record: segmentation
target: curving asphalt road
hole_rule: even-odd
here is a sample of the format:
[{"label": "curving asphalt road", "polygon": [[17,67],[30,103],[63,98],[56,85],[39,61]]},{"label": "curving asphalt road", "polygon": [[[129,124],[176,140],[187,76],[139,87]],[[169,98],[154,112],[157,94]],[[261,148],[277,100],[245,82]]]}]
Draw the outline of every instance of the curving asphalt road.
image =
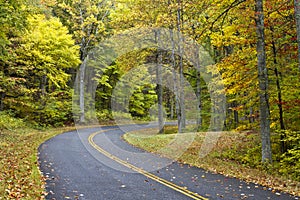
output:
[{"label": "curving asphalt road", "polygon": [[[128,144],[121,139],[122,134],[126,131],[134,129],[138,127],[129,125],[123,127],[111,126],[83,129],[77,131],[67,132],[57,136],[43,143],[39,148],[39,159],[40,169],[46,178],[46,189],[48,193],[45,199],[54,199],[58,200],[63,199],[114,200],[139,200],[143,199],[155,200],[168,199],[172,200],[191,199],[224,199],[228,200],[245,199],[262,200],[266,199],[277,200],[284,200],[299,199],[284,193],[275,192],[257,185],[221,175],[211,173],[201,169],[182,164],[160,157],[157,155],[147,153]],[[138,128],[145,128],[141,124]]]}]

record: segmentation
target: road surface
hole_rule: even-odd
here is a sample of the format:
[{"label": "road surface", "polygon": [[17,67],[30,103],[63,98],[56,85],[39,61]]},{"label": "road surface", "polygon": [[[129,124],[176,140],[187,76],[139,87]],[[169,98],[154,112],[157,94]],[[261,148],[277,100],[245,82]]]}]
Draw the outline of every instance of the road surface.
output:
[{"label": "road surface", "polygon": [[[157,155],[147,153],[130,145],[123,141],[121,137],[124,133],[124,129],[129,130],[136,129],[136,126],[128,126],[120,128],[116,126],[110,126],[95,128],[81,129],[77,131],[66,132],[51,139],[42,144],[39,148],[39,157],[40,169],[46,178],[46,189],[48,193],[45,199],[67,199],[110,200],[142,200],[147,199],[152,200],[156,200],[168,199],[173,200],[196,199],[224,199],[228,200],[245,199],[262,200],[266,199],[277,200],[289,200],[297,198],[284,193],[271,191],[272,189],[249,183],[233,178],[229,178],[222,175],[210,173],[204,170],[175,162]],[[144,128],[141,124],[140,128]]]}]

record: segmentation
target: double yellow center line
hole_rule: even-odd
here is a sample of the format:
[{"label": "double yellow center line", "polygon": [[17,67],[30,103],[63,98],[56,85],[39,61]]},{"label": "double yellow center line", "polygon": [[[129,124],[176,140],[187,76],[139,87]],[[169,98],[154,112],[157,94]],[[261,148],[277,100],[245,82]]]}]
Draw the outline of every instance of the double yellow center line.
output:
[{"label": "double yellow center line", "polygon": [[99,134],[104,132],[114,130],[118,130],[116,129],[108,129],[108,130],[96,132],[90,135],[88,139],[89,143],[98,151],[109,158],[132,170],[137,172],[145,176],[170,188],[187,196],[193,199],[200,200],[208,200],[207,198],[203,197],[198,194],[188,190],[184,187],[179,186],[173,183],[154,175],[148,172],[129,163],[111,154],[100,147],[94,142],[94,137]]}]

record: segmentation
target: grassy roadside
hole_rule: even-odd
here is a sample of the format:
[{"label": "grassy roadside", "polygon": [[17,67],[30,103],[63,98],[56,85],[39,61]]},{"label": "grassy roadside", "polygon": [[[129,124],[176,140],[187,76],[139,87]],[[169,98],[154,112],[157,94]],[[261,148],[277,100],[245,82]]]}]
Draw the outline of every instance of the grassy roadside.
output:
[{"label": "grassy roadside", "polygon": [[[49,128],[43,130],[31,128],[28,124],[21,119],[15,118],[6,113],[0,113],[0,199],[26,199],[30,200],[35,199],[45,199],[44,179],[41,175],[38,166],[37,157],[38,147],[45,141],[61,133],[76,129],[73,127]],[[103,125],[114,125],[114,122],[107,122],[101,124]],[[91,126],[81,126],[80,128],[94,127],[90,125]],[[97,123],[96,127],[99,127]]]},{"label": "grassy roadside", "polygon": [[44,199],[45,194],[44,187],[44,181],[38,169],[37,152],[39,145],[48,139],[58,134],[74,129],[74,127],[58,128],[53,128],[45,130],[38,130],[26,127],[11,130],[5,129],[0,130],[0,179],[0,199]]},{"label": "grassy roadside", "polygon": [[137,147],[150,152],[156,153],[169,158],[173,158],[173,152],[177,152],[174,148],[169,151],[164,148],[167,144],[173,141],[175,137],[180,139],[177,141],[184,141],[186,138],[193,137],[194,139],[183,154],[177,158],[179,162],[202,168],[212,172],[223,174],[230,177],[234,177],[265,186],[266,190],[272,187],[273,193],[277,190],[283,191],[300,197],[300,183],[279,175],[278,170],[273,166],[262,166],[256,163],[257,158],[253,157],[256,153],[250,151],[258,151],[261,149],[257,145],[259,142],[259,136],[256,134],[251,134],[232,132],[222,132],[220,137],[213,149],[206,157],[202,158],[199,157],[199,153],[206,133],[187,133],[178,135],[172,134],[172,130],[167,130],[169,134],[156,134],[156,130],[152,129],[148,129],[146,130],[129,132],[123,136],[127,142]]}]

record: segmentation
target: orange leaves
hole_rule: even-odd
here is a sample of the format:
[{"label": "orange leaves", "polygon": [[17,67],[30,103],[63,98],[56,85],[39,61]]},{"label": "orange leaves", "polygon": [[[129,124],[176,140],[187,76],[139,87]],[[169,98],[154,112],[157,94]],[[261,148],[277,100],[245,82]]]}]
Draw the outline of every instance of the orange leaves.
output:
[{"label": "orange leaves", "polygon": [[242,105],[235,107],[230,107],[229,109],[236,111],[239,111],[243,109],[245,107]]}]

